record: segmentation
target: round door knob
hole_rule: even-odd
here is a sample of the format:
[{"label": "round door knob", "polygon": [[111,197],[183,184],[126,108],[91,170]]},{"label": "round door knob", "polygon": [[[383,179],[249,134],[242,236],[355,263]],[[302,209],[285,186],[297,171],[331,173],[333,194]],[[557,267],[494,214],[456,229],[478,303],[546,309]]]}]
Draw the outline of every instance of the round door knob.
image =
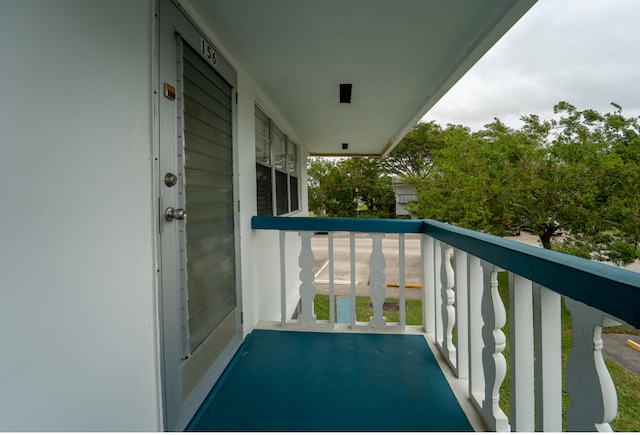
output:
[{"label": "round door knob", "polygon": [[167,187],[172,187],[176,185],[178,181],[178,177],[174,174],[170,173],[166,173],[164,178],[164,182]]},{"label": "round door knob", "polygon": [[187,214],[186,210],[184,209],[179,209],[181,208],[176,209],[172,207],[168,207],[165,212],[165,217],[167,221],[171,222],[174,220],[182,220],[186,218]]}]

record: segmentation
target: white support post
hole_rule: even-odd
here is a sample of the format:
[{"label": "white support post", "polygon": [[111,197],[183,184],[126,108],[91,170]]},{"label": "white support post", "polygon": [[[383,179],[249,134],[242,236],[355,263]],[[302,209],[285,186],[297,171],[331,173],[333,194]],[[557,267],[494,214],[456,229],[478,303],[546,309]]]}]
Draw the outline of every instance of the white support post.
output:
[{"label": "white support post", "polygon": [[454,279],[455,285],[455,296],[456,302],[455,306],[456,318],[456,329],[457,335],[456,350],[457,362],[456,360],[457,374],[458,378],[463,379],[467,379],[469,375],[469,343],[468,290],[468,254],[462,250],[456,249],[454,258],[455,270],[455,275]]},{"label": "white support post", "polygon": [[511,424],[514,431],[519,432],[535,432],[534,360],[533,307],[533,283],[529,280],[509,272],[510,316],[510,363],[511,371],[510,376]]},{"label": "white support post", "polygon": [[285,231],[279,231],[279,238],[280,260],[280,273],[281,295],[281,325],[284,329],[287,323],[287,307],[286,300],[287,302],[286,285],[285,262]]},{"label": "white support post", "polygon": [[504,305],[499,293],[497,275],[499,269],[487,261],[482,261],[484,289],[482,299],[481,308],[483,321],[482,334],[484,345],[482,352],[482,360],[485,379],[485,391],[482,412],[485,421],[491,430],[502,432],[510,430],[508,419],[499,404],[499,391],[506,374],[506,360],[502,353],[506,346],[506,338],[502,330],[506,322],[506,313]]},{"label": "white support post", "polygon": [[330,317],[329,322],[331,327],[335,327],[336,318],[335,307],[335,282],[334,259],[334,248],[333,239],[334,233],[332,231],[328,233],[328,240],[329,282],[329,307]]},{"label": "white support post", "polygon": [[422,255],[422,286],[423,290],[422,294],[423,302],[423,322],[425,333],[431,334],[435,332],[435,307],[434,303],[435,293],[435,269],[434,246],[435,242],[433,238],[423,234],[421,243]]},{"label": "white support post", "polygon": [[572,348],[566,369],[566,385],[572,404],[567,409],[567,424],[570,431],[612,431],[609,423],[615,418],[617,411],[617,395],[614,383],[606,366],[602,354],[603,343],[601,334],[603,326],[612,326],[620,324],[610,319],[601,311],[565,297],[565,306],[571,311],[572,319]]},{"label": "white support post", "polygon": [[357,321],[356,304],[356,276],[355,257],[356,253],[355,244],[355,233],[351,232],[350,235],[350,266],[351,302],[351,327],[355,326]]},{"label": "white support post", "polygon": [[300,287],[301,309],[300,322],[302,326],[316,326],[316,317],[313,309],[315,293],[314,276],[314,256],[311,247],[311,238],[314,232],[308,231],[300,231],[299,235],[301,239],[301,251],[299,257],[299,262],[300,270],[299,275],[301,282]]},{"label": "white support post", "polygon": [[400,297],[399,300],[399,314],[400,326],[403,331],[406,326],[406,273],[405,242],[405,234],[400,232],[399,237],[399,284]]},{"label": "white support post", "polygon": [[482,350],[484,346],[482,338],[482,332],[483,322],[481,309],[484,287],[481,260],[476,256],[468,255],[468,315],[469,323],[468,327],[469,345],[469,396],[478,410],[481,410],[484,399],[485,385],[482,358]]},{"label": "white support post", "polygon": [[536,431],[557,432],[562,431],[562,372],[561,349],[561,299],[559,294],[538,285],[534,285],[534,291],[535,356],[536,416]]},{"label": "white support post", "polygon": [[383,307],[386,296],[385,279],[384,269],[386,264],[382,248],[382,240],[384,237],[384,233],[371,233],[372,245],[372,250],[369,263],[370,269],[370,296],[373,309],[373,315],[370,319],[370,326],[374,328],[385,328],[387,323],[386,319],[383,315]]}]

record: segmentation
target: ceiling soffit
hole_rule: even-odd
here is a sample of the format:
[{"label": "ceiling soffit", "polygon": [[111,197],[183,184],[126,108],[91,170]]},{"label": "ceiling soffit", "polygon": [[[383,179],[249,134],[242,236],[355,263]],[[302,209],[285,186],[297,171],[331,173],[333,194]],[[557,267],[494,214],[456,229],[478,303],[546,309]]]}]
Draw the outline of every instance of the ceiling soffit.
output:
[{"label": "ceiling soffit", "polygon": [[[533,4],[535,0],[459,0],[451,1],[429,0],[330,0],[316,1],[294,0],[189,0],[190,5],[254,81],[294,130],[293,134],[314,155],[375,155],[390,150],[406,133],[446,92]],[[340,83],[352,83],[351,104],[340,103]]]}]

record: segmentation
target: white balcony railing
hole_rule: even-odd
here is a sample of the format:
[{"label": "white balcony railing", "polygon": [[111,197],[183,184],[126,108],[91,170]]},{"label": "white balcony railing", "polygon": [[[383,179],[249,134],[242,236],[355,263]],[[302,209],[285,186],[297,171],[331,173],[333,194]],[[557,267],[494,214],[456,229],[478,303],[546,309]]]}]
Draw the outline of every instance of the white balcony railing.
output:
[{"label": "white balcony railing", "polygon": [[[572,403],[567,410],[566,421],[569,430],[586,431],[608,431],[617,411],[616,390],[602,358],[602,327],[625,322],[637,327],[640,323],[640,274],[587,260],[432,221],[399,221],[360,219],[292,218],[256,218],[252,222],[254,229],[280,230],[282,269],[285,265],[284,232],[296,231],[301,239],[299,292],[301,313],[298,319],[287,318],[286,301],[290,300],[289,289],[282,283],[282,327],[318,329],[335,327],[333,268],[333,231],[348,231],[353,254],[356,233],[368,233],[372,239],[370,293],[374,313],[369,322],[357,322],[355,314],[355,258],[351,254],[351,328],[358,329],[401,331],[405,329],[404,233],[421,233],[423,308],[423,329],[428,338],[432,338],[457,378],[467,381],[469,399],[477,409],[488,427],[496,431],[562,431],[561,296],[572,315],[572,350],[565,372],[566,388]],[[386,297],[382,238],[389,233],[398,234],[400,274],[400,322],[391,324],[383,318],[383,303]],[[310,240],[316,231],[328,232],[330,321],[318,321],[314,315],[314,260]],[[507,369],[507,362],[503,354],[507,343],[502,329],[508,320],[510,328],[511,415],[509,420],[499,405],[500,391]],[[498,272],[508,271],[510,316],[507,320],[505,307],[498,290]]]}]

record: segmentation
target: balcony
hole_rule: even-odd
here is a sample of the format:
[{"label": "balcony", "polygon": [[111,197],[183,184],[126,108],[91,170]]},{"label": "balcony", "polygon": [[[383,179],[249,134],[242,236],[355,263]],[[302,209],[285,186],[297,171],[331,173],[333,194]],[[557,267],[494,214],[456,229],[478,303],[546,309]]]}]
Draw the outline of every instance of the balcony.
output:
[{"label": "balcony", "polygon": [[[252,225],[255,230],[275,232],[273,241],[280,244],[280,321],[263,323],[251,333],[189,427],[195,430],[422,430],[563,431],[562,396],[563,374],[571,401],[566,413],[566,428],[579,431],[608,430],[617,410],[616,390],[602,358],[601,327],[624,323],[640,326],[640,274],[433,221],[393,221],[387,220],[253,217]],[[407,237],[418,238],[421,270],[422,326],[406,325],[407,293],[405,244]],[[318,320],[313,309],[316,292],[312,239],[317,232],[327,232],[329,319]],[[370,238],[368,291],[374,315],[366,322],[356,320],[356,238]],[[382,309],[387,295],[384,236],[397,243],[399,322],[388,322]],[[346,298],[336,296],[336,266],[334,252],[334,232],[349,232],[349,292]],[[572,350],[564,372],[561,356],[561,298],[572,317]],[[285,259],[294,256],[298,257],[300,285],[288,285]],[[508,369],[510,377],[510,417],[500,407],[500,390]],[[498,273],[507,272],[509,315],[498,289]],[[335,300],[346,300],[350,311],[346,325],[335,308]],[[508,343],[510,352],[508,362],[503,353]],[[509,344],[503,331],[508,322]],[[292,251],[291,238],[299,240]]]}]

